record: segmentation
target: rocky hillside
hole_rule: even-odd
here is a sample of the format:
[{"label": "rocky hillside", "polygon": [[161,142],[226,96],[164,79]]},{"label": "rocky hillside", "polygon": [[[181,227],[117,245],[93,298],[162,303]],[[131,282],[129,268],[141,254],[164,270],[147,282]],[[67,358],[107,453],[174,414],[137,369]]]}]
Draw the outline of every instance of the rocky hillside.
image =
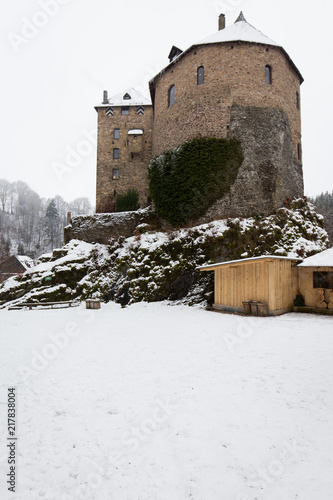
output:
[{"label": "rocky hillside", "polygon": [[317,214],[313,206],[304,199],[292,201],[288,207],[279,209],[274,215],[264,218],[235,219],[221,220],[191,228],[167,232],[150,232],[148,224],[139,224],[136,228],[133,236],[127,238],[121,237],[110,241],[109,245],[91,244],[76,240],[72,240],[61,249],[40,258],[36,266],[20,277],[8,279],[0,288],[0,308],[28,301],[55,301],[91,298],[100,298],[105,301],[112,300],[125,305],[140,301],[158,301],[163,300],[180,301],[190,304],[211,302],[213,298],[212,273],[200,273],[196,268],[204,264],[266,254],[302,257],[306,257],[330,247],[327,234],[323,227],[323,217]]}]

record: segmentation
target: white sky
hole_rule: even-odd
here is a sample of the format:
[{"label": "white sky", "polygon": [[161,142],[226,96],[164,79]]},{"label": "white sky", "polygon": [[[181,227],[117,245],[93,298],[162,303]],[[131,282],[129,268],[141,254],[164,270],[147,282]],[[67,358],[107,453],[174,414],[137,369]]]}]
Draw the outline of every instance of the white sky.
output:
[{"label": "white sky", "polygon": [[[333,108],[329,63],[331,54],[333,6],[331,0],[318,0],[314,3],[307,0],[181,0],[170,0],[163,2],[151,0],[113,2],[107,0],[16,0],[4,5],[0,22],[2,71],[0,101],[1,107],[1,163],[0,178],[25,181],[42,196],[49,197],[59,194],[69,201],[80,196],[88,196],[94,204],[95,191],[96,147],[90,142],[71,166],[66,159],[68,148],[75,150],[81,147],[86,134],[97,130],[97,114],[93,107],[102,100],[102,90],[107,89],[110,96],[132,86],[148,94],[148,81],[168,63],[167,56],[173,44],[183,49],[217,31],[218,13],[226,13],[227,25],[233,23],[242,9],[248,22],[284,47],[306,79],[301,87],[305,194],[314,195],[333,190],[333,178],[331,154],[331,124]],[[65,165],[71,170],[58,178],[53,167],[55,162]],[[24,19],[45,25],[27,33],[27,23]],[[41,16],[42,6],[59,10],[53,16],[46,14]],[[14,40],[14,34],[23,37]]]}]

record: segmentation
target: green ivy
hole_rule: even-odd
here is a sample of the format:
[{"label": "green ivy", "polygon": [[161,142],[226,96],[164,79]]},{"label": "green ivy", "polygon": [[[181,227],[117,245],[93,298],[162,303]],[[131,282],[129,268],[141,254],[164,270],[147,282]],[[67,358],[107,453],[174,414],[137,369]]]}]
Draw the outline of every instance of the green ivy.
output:
[{"label": "green ivy", "polygon": [[173,150],[167,151],[150,162],[148,174],[149,178],[150,195],[155,205],[158,215],[175,225],[183,224],[201,217],[211,205],[229,191],[237,176],[238,170],[243,161],[243,156],[240,141],[232,139],[201,138],[192,140]]},{"label": "green ivy", "polygon": [[126,194],[123,195],[119,194],[117,196],[116,208],[117,212],[136,211],[139,207],[139,195],[137,191],[133,189],[129,189]]}]

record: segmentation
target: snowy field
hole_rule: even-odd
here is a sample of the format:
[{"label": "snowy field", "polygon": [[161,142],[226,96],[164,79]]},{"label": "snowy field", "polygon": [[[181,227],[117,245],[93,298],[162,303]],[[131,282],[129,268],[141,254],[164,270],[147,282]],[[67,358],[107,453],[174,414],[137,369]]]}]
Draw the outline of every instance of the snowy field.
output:
[{"label": "snowy field", "polygon": [[[1,384],[0,429],[1,433],[0,498],[26,500],[251,500],[332,500],[333,493],[333,318],[310,315],[291,314],[273,318],[248,318],[209,312],[196,308],[140,303],[124,309],[114,304],[103,304],[100,311],[87,311],[81,306],[74,309],[18,311],[0,310],[0,376]],[[7,390],[16,386],[18,434],[17,493],[7,492],[6,475],[9,471],[7,440]]]}]

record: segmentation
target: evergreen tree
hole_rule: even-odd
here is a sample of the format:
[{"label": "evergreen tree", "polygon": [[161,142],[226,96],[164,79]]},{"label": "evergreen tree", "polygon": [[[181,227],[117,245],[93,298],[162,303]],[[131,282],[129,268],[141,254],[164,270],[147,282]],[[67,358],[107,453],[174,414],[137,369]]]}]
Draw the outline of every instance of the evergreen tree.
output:
[{"label": "evergreen tree", "polygon": [[4,261],[8,258],[10,257],[10,241],[6,240],[2,233],[1,235],[0,233],[0,263]]},{"label": "evergreen tree", "polygon": [[317,212],[324,216],[324,226],[328,233],[330,241],[333,246],[333,190],[330,194],[327,190],[325,193],[322,193],[314,198],[310,198],[310,201],[316,206]]},{"label": "evergreen tree", "polygon": [[54,242],[56,238],[59,219],[59,214],[57,209],[56,204],[54,199],[52,199],[48,205],[46,211],[45,215],[45,219],[47,231],[48,234],[50,239],[51,248],[52,252],[54,247]]}]

